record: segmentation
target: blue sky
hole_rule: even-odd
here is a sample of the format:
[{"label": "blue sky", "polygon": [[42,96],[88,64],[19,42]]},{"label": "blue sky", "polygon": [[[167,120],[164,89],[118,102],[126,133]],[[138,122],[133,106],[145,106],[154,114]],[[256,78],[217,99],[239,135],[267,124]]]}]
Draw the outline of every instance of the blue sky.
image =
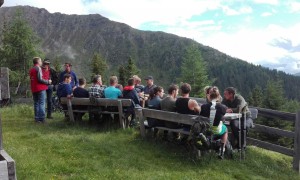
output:
[{"label": "blue sky", "polygon": [[183,0],[82,0],[53,0],[49,1],[39,0],[6,0],[5,6],[24,5],[28,5],[46,9],[50,12],[59,12],[67,14],[88,14],[95,13],[100,14],[112,20],[125,23],[133,27],[141,30],[162,31],[193,39],[203,44],[217,49],[227,54],[247,61],[254,64],[260,64],[271,68],[275,68],[292,74],[300,72],[300,34],[300,1],[290,0]]}]

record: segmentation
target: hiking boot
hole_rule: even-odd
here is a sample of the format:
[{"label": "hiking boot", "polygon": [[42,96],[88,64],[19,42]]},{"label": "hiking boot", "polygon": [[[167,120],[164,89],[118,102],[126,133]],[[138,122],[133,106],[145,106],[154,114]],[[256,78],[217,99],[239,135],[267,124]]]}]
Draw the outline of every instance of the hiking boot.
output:
[{"label": "hiking boot", "polygon": [[225,153],[224,143],[221,143],[221,148],[220,146],[218,156],[220,159],[224,159],[224,151]]}]

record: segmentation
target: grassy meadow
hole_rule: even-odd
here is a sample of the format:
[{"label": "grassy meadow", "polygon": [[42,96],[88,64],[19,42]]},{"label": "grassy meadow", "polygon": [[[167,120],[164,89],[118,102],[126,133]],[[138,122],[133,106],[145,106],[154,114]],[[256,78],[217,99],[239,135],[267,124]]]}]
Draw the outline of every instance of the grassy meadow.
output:
[{"label": "grassy meadow", "polygon": [[25,105],[16,105],[0,109],[1,114],[3,129],[4,148],[16,162],[17,174],[18,179],[22,180],[65,179],[76,179],[80,180],[89,179],[178,179],[290,179],[300,179],[300,176],[291,167],[292,158],[284,155],[254,147],[249,147],[247,151],[247,156],[245,161],[239,161],[237,157],[233,160],[219,160],[213,155],[207,155],[199,160],[195,160],[182,145],[175,144],[160,140],[149,139],[145,140],[139,136],[139,132],[135,129],[109,129],[101,128],[101,125],[90,124],[88,121],[74,124],[67,122],[62,114],[54,113],[54,120],[50,120],[45,124],[38,124],[33,122],[33,110],[31,106]]}]

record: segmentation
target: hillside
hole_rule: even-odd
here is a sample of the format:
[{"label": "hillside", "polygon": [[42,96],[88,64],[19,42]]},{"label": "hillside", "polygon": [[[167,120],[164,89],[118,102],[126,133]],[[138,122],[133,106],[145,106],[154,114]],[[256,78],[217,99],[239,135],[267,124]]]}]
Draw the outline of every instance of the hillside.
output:
[{"label": "hillside", "polygon": [[292,159],[287,156],[253,147],[247,148],[247,159],[241,162],[237,158],[233,160],[219,160],[213,155],[208,155],[199,160],[193,159],[182,145],[167,142],[161,140],[141,139],[138,132],[133,129],[120,130],[102,129],[100,125],[89,125],[86,120],[79,124],[71,124],[65,121],[62,114],[54,114],[55,119],[48,121],[48,124],[37,124],[33,122],[33,107],[25,105],[19,105],[10,107],[1,108],[0,112],[2,117],[4,148],[16,162],[17,175],[18,179],[120,179],[234,179],[299,179],[298,173],[292,169],[291,164]]},{"label": "hillside", "polygon": [[[175,82],[180,74],[180,67],[185,48],[195,42],[193,40],[162,32],[141,31],[124,24],[112,21],[106,18],[96,14],[90,15],[66,15],[58,13],[52,14],[45,10],[26,6],[20,8],[23,10],[24,16],[41,39],[42,48],[47,57],[52,59],[56,56],[59,56],[62,62],[70,61],[73,62],[75,71],[81,76],[89,77],[90,72],[89,67],[90,59],[94,52],[99,52],[106,58],[109,65],[110,74],[116,74],[116,70],[120,64],[125,63],[130,55],[135,61],[137,65],[141,70],[141,75],[144,76],[151,74],[155,77],[156,83],[166,87],[171,83]],[[243,95],[247,97],[251,89],[258,85],[264,88],[268,80],[283,80],[287,97],[291,99],[296,99],[300,100],[300,92],[296,89],[300,89],[300,78],[258,66],[253,65],[239,59],[234,58],[207,46],[197,43],[204,59],[207,63],[209,75],[210,79],[214,79],[216,85],[223,89],[228,86],[234,86],[238,88]],[[4,21],[10,21],[17,7],[5,7],[0,9],[0,28]]]}]

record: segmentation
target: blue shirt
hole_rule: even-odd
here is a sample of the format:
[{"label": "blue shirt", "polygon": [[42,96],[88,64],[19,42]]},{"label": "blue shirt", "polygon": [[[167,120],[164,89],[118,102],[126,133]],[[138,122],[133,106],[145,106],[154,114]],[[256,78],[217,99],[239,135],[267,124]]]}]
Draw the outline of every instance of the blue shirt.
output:
[{"label": "blue shirt", "polygon": [[[78,81],[76,74],[72,71],[68,74],[70,74],[72,79],[71,80],[71,84],[70,82],[71,86],[72,87],[78,86],[77,87],[79,86]],[[64,75],[68,73],[65,71],[64,71],[60,73],[59,78],[59,83],[62,83],[64,80]]]},{"label": "blue shirt", "polygon": [[58,86],[57,92],[57,96],[60,98],[63,97],[67,97],[67,96],[72,94],[72,88],[70,84],[64,83],[60,83]]},{"label": "blue shirt", "polygon": [[121,97],[122,93],[120,89],[114,87],[114,86],[110,86],[108,87],[104,90],[104,94],[105,98],[114,99],[118,99],[118,97]]}]

